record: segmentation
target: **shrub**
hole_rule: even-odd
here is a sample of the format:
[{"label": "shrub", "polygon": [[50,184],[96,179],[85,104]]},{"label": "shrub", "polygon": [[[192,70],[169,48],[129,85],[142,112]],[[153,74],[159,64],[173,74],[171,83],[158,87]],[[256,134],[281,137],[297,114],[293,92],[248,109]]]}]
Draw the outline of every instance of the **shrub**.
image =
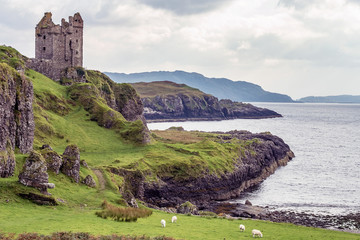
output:
[{"label": "shrub", "polygon": [[144,218],[150,216],[152,213],[152,211],[148,209],[133,208],[131,207],[123,208],[117,207],[113,205],[110,204],[105,200],[102,204],[103,211],[97,212],[96,213],[97,216],[105,219],[110,218],[116,221],[135,222],[139,218]]}]

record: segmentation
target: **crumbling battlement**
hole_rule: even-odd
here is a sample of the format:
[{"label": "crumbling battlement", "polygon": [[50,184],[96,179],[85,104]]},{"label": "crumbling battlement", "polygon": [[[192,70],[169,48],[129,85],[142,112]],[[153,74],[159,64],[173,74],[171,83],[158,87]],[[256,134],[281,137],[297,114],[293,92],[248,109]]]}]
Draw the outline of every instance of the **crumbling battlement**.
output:
[{"label": "crumbling battlement", "polygon": [[27,66],[57,81],[61,79],[63,70],[68,67],[73,67],[78,66],[82,67],[83,63],[83,20],[79,13],[75,13],[74,16],[69,16],[69,23],[62,19],[60,24],[55,25],[52,20],[52,12],[46,12],[43,17],[37,25],[35,29],[35,59],[30,59],[27,64]]}]

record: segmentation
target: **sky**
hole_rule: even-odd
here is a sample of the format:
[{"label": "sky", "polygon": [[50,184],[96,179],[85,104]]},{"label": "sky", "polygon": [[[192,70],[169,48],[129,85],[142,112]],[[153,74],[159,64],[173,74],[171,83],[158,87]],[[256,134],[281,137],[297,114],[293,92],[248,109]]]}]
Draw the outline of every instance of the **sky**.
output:
[{"label": "sky", "polygon": [[23,54],[29,57],[34,57],[35,41],[35,27],[45,13],[51,11],[54,24],[60,24],[62,18],[67,19],[79,11],[84,21],[84,68],[102,71],[128,73],[154,71],[171,71],[180,70],[200,73],[207,77],[229,78],[234,81],[245,81],[258,84],[268,91],[286,94],[295,99],[307,96],[319,96],[349,94],[360,95],[360,0],[178,0],[4,0],[0,0],[0,44],[14,47]]}]

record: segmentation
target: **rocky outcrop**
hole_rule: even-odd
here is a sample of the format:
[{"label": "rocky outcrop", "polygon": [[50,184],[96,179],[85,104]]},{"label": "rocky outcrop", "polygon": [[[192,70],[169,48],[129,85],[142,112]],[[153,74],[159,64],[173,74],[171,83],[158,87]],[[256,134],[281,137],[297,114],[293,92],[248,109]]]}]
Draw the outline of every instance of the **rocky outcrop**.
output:
[{"label": "rocky outcrop", "polygon": [[79,174],[80,170],[80,152],[77,146],[75,145],[71,145],[67,146],[62,156],[63,156],[63,164],[61,167],[61,172],[73,179],[74,181],[78,183],[80,178]]},{"label": "rocky outcrop", "polygon": [[191,203],[191,202],[188,201],[182,204],[178,207],[177,212],[183,214],[198,214],[198,210],[196,206]]},{"label": "rocky outcrop", "polygon": [[74,100],[82,104],[87,111],[91,114],[91,119],[97,122],[101,126],[115,130],[126,140],[137,143],[145,144],[150,141],[150,136],[143,113],[143,106],[141,100],[132,86],[128,84],[119,84],[115,83],[105,75],[97,71],[85,71],[86,83],[80,84],[74,84],[70,89],[70,97]]},{"label": "rocky outcrop", "polygon": [[32,150],[34,134],[34,127],[35,129],[32,105],[33,97],[33,87],[31,82],[24,75],[20,74],[8,65],[5,63],[0,63],[0,176],[11,176],[14,172],[15,160],[12,156],[14,147],[18,147],[22,153],[27,153]]},{"label": "rocky outcrop", "polygon": [[200,96],[192,96],[185,94],[178,94],[176,95],[157,96],[153,98],[142,98],[144,106],[144,115],[147,120],[166,119],[223,119],[224,116],[221,110],[221,107],[218,101],[215,97],[207,95],[199,97]]},{"label": "rocky outcrop", "polygon": [[166,81],[161,82],[147,83],[137,83],[133,85],[140,94],[144,107],[144,115],[147,120],[152,121],[169,121],[173,120],[177,121],[186,120],[216,120],[242,118],[264,118],[281,117],[281,115],[269,109],[261,108],[248,104],[238,102],[234,102],[230,100],[221,100],[211,95],[203,93],[197,89],[193,89],[185,85],[182,85]]},{"label": "rocky outcrop", "polygon": [[38,205],[43,205],[54,206],[58,205],[58,204],[54,198],[49,196],[39,195],[40,194],[30,193],[26,194],[24,193],[20,193],[19,196],[25,199],[27,199]]},{"label": "rocky outcrop", "polygon": [[47,192],[47,188],[52,186],[48,184],[48,178],[46,162],[45,161],[41,154],[35,151],[32,151],[29,156],[26,160],[21,173],[19,175],[19,182],[26,186],[28,186],[36,188],[42,192],[45,193]]},{"label": "rocky outcrop", "polygon": [[60,155],[55,152],[50,146],[46,145],[45,144],[42,148],[41,153],[45,160],[47,165],[47,169],[50,170],[51,170],[57,174],[59,174],[63,161]]},{"label": "rocky outcrop", "polygon": [[142,101],[140,97],[132,86],[128,84],[114,84],[113,89],[115,97],[115,103],[116,101],[115,109],[121,113],[127,121],[133,121],[140,120],[144,123],[145,127],[147,127],[145,118],[143,114],[144,107]]},{"label": "rocky outcrop", "polygon": [[87,175],[83,181],[81,182],[84,184],[88,186],[93,188],[96,187],[96,183],[94,179],[93,179],[91,175]]},{"label": "rocky outcrop", "polygon": [[284,166],[294,156],[288,145],[284,143],[284,141],[278,137],[267,133],[259,134],[254,134],[244,131],[235,131],[226,133],[229,135],[219,135],[219,140],[225,143],[230,141],[234,138],[248,141],[249,147],[243,152],[239,153],[239,157],[232,172],[225,173],[219,176],[214,174],[205,175],[195,178],[182,179],[181,182],[169,177],[160,179],[155,182],[145,182],[142,184],[143,192],[135,197],[139,197],[151,204],[161,207],[175,207],[181,204],[185,201],[190,201],[199,207],[212,201],[225,200],[237,197],[246,189],[259,183],[269,176],[280,166]]},{"label": "rocky outcrop", "polygon": [[13,175],[15,170],[15,165],[16,165],[15,161],[15,157],[14,152],[11,146],[11,143],[8,141],[4,150],[2,151],[0,151],[0,177],[3,178],[9,177]]}]

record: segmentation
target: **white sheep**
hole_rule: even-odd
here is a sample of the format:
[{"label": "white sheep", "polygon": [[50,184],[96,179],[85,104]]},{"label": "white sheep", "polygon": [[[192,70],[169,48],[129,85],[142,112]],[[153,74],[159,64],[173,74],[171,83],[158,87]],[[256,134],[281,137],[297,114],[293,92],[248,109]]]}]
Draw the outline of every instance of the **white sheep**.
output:
[{"label": "white sheep", "polygon": [[239,228],[241,232],[245,231],[245,227],[242,223],[241,225],[240,223]]},{"label": "white sheep", "polygon": [[162,228],[163,226],[165,229],[166,223],[166,222],[163,218],[161,221]]},{"label": "white sheep", "polygon": [[174,215],[171,220],[172,223],[176,223],[177,219],[176,215],[175,217]]},{"label": "white sheep", "polygon": [[262,238],[263,236],[263,234],[261,233],[262,232],[256,229],[253,229],[252,231],[252,235],[253,237],[258,236]]}]

